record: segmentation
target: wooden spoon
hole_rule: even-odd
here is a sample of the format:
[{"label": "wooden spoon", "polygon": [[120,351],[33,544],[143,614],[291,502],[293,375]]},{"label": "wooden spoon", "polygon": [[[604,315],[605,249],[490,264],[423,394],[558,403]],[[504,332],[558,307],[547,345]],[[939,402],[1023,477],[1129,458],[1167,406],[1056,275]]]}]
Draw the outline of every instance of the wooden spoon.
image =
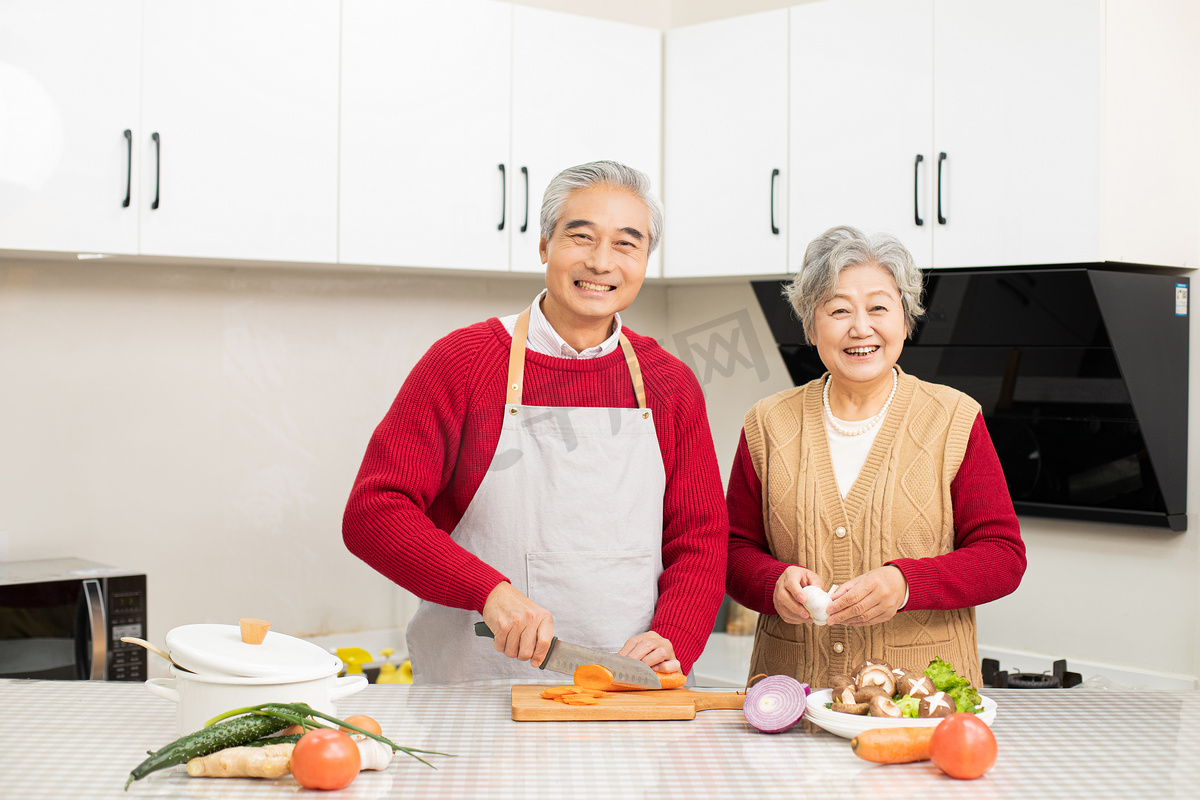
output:
[{"label": "wooden spoon", "polygon": [[161,648],[143,639],[135,637],[121,637],[120,641],[139,645],[151,652],[165,659],[173,665],[177,669],[194,674],[194,671],[186,668],[174,661],[168,652]]}]

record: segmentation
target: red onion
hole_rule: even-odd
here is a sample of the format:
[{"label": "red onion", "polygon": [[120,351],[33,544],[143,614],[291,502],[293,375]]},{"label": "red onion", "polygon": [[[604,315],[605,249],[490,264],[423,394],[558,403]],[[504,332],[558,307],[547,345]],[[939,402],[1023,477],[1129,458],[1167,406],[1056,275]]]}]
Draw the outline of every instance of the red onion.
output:
[{"label": "red onion", "polygon": [[809,686],[787,675],[774,675],[762,679],[747,690],[743,706],[743,710],[746,721],[759,731],[765,733],[777,733],[786,731],[798,722],[805,712]]}]

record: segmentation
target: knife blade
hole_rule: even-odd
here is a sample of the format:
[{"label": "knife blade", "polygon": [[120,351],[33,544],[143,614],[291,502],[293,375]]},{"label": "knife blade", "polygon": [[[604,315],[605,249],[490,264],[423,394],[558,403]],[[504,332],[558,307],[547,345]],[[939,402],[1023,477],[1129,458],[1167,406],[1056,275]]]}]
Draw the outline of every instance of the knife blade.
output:
[{"label": "knife blade", "polygon": [[[609,669],[613,674],[614,683],[628,684],[649,689],[661,689],[661,684],[654,670],[642,661],[629,657],[597,650],[566,642],[554,636],[546,656],[539,668],[574,676],[575,668],[587,664],[596,664]],[[495,638],[493,633],[484,621],[475,623],[476,636]]]}]

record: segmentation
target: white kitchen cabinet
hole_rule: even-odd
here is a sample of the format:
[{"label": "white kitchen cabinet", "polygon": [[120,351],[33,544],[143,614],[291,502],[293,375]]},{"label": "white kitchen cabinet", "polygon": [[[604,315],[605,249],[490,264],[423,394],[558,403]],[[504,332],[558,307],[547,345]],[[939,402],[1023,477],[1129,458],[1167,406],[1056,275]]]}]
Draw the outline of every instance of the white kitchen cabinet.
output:
[{"label": "white kitchen cabinet", "polygon": [[947,267],[1113,261],[1194,268],[1200,261],[1200,154],[1195,135],[1200,117],[1200,7],[1192,0],[1009,0],[1003,3],[980,3],[973,0],[934,0],[934,149],[943,154],[942,215],[934,235],[934,266]]},{"label": "white kitchen cabinet", "polygon": [[[810,239],[838,223],[897,235],[911,250],[920,267],[959,267],[1112,261],[1195,267],[1200,256],[1200,153],[1194,142],[1200,113],[1200,4],[1185,0],[823,0],[789,8],[788,122],[757,121],[756,130],[784,131],[787,141],[787,267],[796,268]],[[715,210],[728,189],[712,181],[710,191],[679,176],[729,151],[727,125],[698,117],[676,124],[687,106],[745,113],[722,83],[730,73],[711,74],[707,63],[724,51],[775,50],[778,40],[763,30],[744,42],[733,19],[714,24],[714,39],[687,47],[702,26],[667,33],[666,112],[666,188],[673,227],[694,226],[703,201]],[[740,270],[679,247],[668,232],[666,276],[729,275]],[[743,186],[733,194],[743,206],[757,207],[759,191]],[[722,209],[722,220],[738,218]]]},{"label": "white kitchen cabinet", "polygon": [[345,263],[507,271],[514,219],[507,205],[519,177],[510,162],[512,7],[509,3],[475,0],[432,2],[425,0],[344,0],[341,115],[340,260]]},{"label": "white kitchen cabinet", "polygon": [[932,17],[933,0],[840,0],[836,2],[818,2],[792,7],[790,21],[790,137],[791,157],[788,262],[793,271],[800,265],[809,242],[835,225],[851,225],[869,233],[890,232],[902,240],[922,268],[932,264],[934,220],[930,218],[932,178],[937,163],[932,149],[933,93],[931,78],[934,59]]},{"label": "white kitchen cabinet", "polygon": [[659,181],[661,137],[661,32],[653,29],[485,0],[406,1],[344,0],[343,31],[340,258],[343,263],[540,272],[538,216],[544,191],[552,177],[566,167],[598,159],[616,159],[647,172],[656,186]]},{"label": "white kitchen cabinet", "polygon": [[[509,214],[512,221],[511,267],[514,272],[544,272],[538,253],[540,231],[538,217],[543,195],[551,179],[564,168],[596,160],[616,160],[647,173],[656,192],[661,193],[662,99],[662,33],[656,29],[516,5],[513,12],[512,99],[512,166]],[[659,275],[658,254],[654,254],[647,275]]]},{"label": "white kitchen cabinet", "polygon": [[664,147],[664,197],[667,215],[664,239],[663,277],[775,274],[787,272],[787,226],[788,184],[795,179],[788,167],[788,11],[784,9],[669,30],[665,36]]},{"label": "white kitchen cabinet", "polygon": [[86,0],[50,3],[29,1],[0,3],[0,249],[93,252],[132,254],[138,252],[139,165],[133,137],[139,136],[140,96],[141,0],[111,0],[102,4]]},{"label": "white kitchen cabinet", "polygon": [[[833,0],[791,8],[791,144],[792,150],[791,263],[798,264],[809,241],[833,224],[849,224],[869,232],[892,232],[909,248],[919,266],[958,267],[1098,260],[1100,107],[1104,0]],[[854,31],[851,46],[835,31]]]},{"label": "white kitchen cabinet", "polygon": [[1102,98],[1104,75],[1105,0],[1010,0],[981,3],[976,0],[934,0],[933,142],[942,170],[940,189],[941,218],[936,218],[933,265],[945,267],[1059,263],[1101,260],[1100,237]]},{"label": "white kitchen cabinet", "polygon": [[337,0],[215,0],[201,4],[144,0],[143,125],[134,147],[142,156],[141,254],[301,262],[337,261],[337,208],[339,5]]}]

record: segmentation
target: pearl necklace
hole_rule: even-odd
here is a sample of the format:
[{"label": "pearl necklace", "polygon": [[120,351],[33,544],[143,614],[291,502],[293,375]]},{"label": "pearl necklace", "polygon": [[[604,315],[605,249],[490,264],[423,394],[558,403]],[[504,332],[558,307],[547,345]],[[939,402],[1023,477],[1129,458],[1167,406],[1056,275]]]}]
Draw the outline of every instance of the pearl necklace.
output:
[{"label": "pearl necklace", "polygon": [[892,389],[882,408],[861,427],[854,429],[848,429],[839,425],[831,410],[828,397],[829,387],[831,376],[826,380],[823,390],[823,404],[827,420],[832,428],[837,432],[845,436],[858,436],[866,433],[879,424],[885,416],[896,393],[898,385],[898,374],[893,367],[893,384]]}]

